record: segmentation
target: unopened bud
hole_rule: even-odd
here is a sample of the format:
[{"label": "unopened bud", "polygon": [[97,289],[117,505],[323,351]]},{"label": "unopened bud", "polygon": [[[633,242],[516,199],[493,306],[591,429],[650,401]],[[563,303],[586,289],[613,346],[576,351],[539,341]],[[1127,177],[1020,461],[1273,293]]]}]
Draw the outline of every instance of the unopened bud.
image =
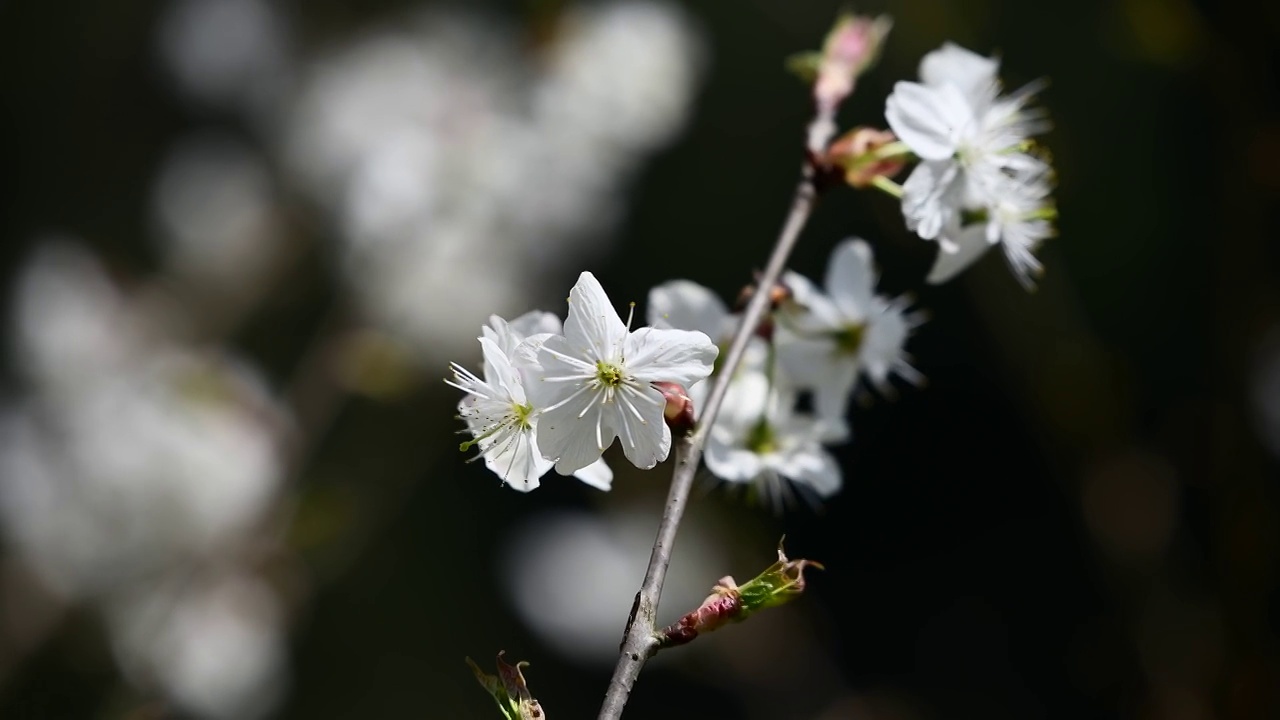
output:
[{"label": "unopened bud", "polygon": [[791,560],[786,557],[781,540],[778,547],[778,560],[758,576],[740,587],[739,591],[742,601],[744,618],[757,611],[784,604],[792,600],[804,591],[806,583],[803,573],[806,567],[825,568],[819,563],[808,559]]},{"label": "unopened bud", "polygon": [[727,575],[719,581],[711,593],[697,609],[687,614],[674,624],[658,632],[659,642],[662,647],[673,647],[690,642],[700,634],[712,631],[739,618],[742,610],[742,604],[738,589],[732,577]]},{"label": "unopened bud", "polygon": [[657,632],[656,638],[661,648],[686,644],[701,634],[713,631],[730,623],[745,620],[757,611],[787,603],[802,593],[805,587],[804,569],[809,566],[822,569],[822,564],[809,560],[790,560],[784,555],[781,540],[777,551],[779,560],[758,576],[739,587],[730,576],[722,578],[698,608],[682,617],[679,621]]},{"label": "unopened bud", "polygon": [[651,384],[662,393],[666,401],[664,412],[664,419],[673,432],[679,433],[691,431],[695,423],[695,412],[694,403],[683,386],[673,382],[658,381]]},{"label": "unopened bud", "polygon": [[522,668],[529,663],[521,661],[512,666],[503,660],[504,651],[499,651],[497,658],[498,676],[490,675],[484,672],[467,656],[466,661],[472,670],[477,680],[495,700],[504,720],[546,720],[546,716],[537,700],[532,698],[522,674]]},{"label": "unopened bud", "polygon": [[820,52],[805,53],[792,57],[787,63],[794,72],[813,82],[814,99],[822,111],[831,111],[853,92],[857,77],[868,69],[878,58],[884,40],[892,25],[890,18],[883,16],[873,18],[845,13],[840,16],[826,38]]},{"label": "unopened bud", "polygon": [[863,126],[853,129],[838,138],[829,148],[825,159],[826,163],[843,169],[845,183],[856,188],[864,188],[872,184],[874,178],[881,176],[890,178],[902,171],[910,151],[898,142],[892,131]]}]

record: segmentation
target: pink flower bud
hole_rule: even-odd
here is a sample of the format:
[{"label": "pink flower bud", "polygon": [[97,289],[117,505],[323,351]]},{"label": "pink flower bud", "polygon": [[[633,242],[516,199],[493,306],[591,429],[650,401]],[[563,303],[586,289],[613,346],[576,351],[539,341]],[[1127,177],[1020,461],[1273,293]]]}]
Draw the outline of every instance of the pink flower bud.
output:
[{"label": "pink flower bud", "polygon": [[880,176],[890,178],[900,172],[905,164],[908,152],[905,147],[894,145],[898,138],[890,131],[871,127],[861,126],[849,131],[836,140],[828,149],[825,160],[826,164],[843,169],[845,183],[856,188],[864,188],[871,184],[874,178]]},{"label": "pink flower bud", "polygon": [[661,648],[676,646],[690,642],[700,634],[713,631],[729,623],[742,621],[760,610],[784,604],[801,594],[805,588],[804,570],[807,566],[822,569],[822,564],[806,559],[790,560],[785,556],[780,540],[778,551],[779,560],[758,576],[739,587],[730,576],[722,578],[698,608],[682,617],[679,621],[657,632],[656,638]]},{"label": "pink flower bud", "polygon": [[742,609],[741,599],[736,585],[732,577],[726,575],[713,589],[712,594],[707,597],[697,609],[687,614],[674,624],[658,632],[662,647],[670,647],[689,643],[701,633],[709,632],[738,619]]},{"label": "pink flower bud", "polygon": [[814,86],[814,97],[820,109],[833,109],[853,92],[857,77],[877,60],[884,40],[892,24],[887,15],[874,18],[843,13],[827,36],[818,61],[817,76]]},{"label": "pink flower bud", "polygon": [[689,432],[695,424],[694,403],[683,386],[672,382],[659,381],[651,383],[655,388],[661,391],[666,401],[666,405],[664,409],[664,418],[673,432]]}]

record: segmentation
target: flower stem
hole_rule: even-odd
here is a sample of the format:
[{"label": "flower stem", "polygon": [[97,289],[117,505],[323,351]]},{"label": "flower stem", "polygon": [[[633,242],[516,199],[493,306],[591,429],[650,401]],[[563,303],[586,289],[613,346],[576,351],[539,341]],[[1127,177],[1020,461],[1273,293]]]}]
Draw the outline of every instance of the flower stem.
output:
[{"label": "flower stem", "polygon": [[881,160],[892,158],[907,158],[912,157],[913,153],[907,145],[900,141],[898,141],[881,146],[871,154],[874,159]]},{"label": "flower stem", "polygon": [[[741,361],[748,342],[766,313],[770,300],[770,290],[778,281],[803,228],[812,212],[818,196],[813,165],[806,163],[791,208],[763,274],[738,326],[725,359],[717,374],[696,430],[675,442],[675,464],[668,496],[645,576],[632,608],[620,650],[620,656],[598,717],[602,720],[615,720],[621,716],[631,690],[644,664],[659,648],[659,640],[655,633],[656,612],[671,557],[671,551],[709,431],[724,401],[730,380]],[[819,129],[810,133],[810,145],[824,146],[830,139],[830,133]]]},{"label": "flower stem", "polygon": [[882,175],[878,175],[872,179],[871,184],[878,189],[896,198],[902,199],[903,195],[903,189],[901,185],[890,179]]}]

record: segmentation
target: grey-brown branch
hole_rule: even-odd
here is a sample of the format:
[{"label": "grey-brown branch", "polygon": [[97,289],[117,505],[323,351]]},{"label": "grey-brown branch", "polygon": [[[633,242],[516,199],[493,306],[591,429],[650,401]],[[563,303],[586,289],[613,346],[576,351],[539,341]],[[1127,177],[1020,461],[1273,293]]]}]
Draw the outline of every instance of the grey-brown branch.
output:
[{"label": "grey-brown branch", "polygon": [[675,466],[668,495],[646,573],[629,617],[617,664],[599,715],[600,720],[614,720],[620,718],[632,688],[646,660],[656,652],[658,644],[655,637],[656,613],[675,538],[710,429],[723,403],[730,381],[744,354],[747,345],[766,313],[774,285],[778,282],[801,232],[811,213],[817,198],[814,167],[806,162],[792,206],[757,288],[744,312],[725,359],[715,380],[695,431],[674,442]]}]

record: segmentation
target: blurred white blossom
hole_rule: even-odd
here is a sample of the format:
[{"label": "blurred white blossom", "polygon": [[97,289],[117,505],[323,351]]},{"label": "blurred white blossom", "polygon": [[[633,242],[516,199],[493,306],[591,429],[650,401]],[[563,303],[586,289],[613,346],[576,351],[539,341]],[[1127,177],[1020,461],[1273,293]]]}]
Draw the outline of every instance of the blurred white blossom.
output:
[{"label": "blurred white blossom", "polygon": [[708,468],[718,477],[731,483],[749,483],[765,503],[781,508],[790,498],[793,487],[826,499],[842,487],[842,474],[839,466],[823,445],[832,439],[828,425],[808,413],[797,412],[795,394],[782,383],[772,382],[763,371],[751,371],[734,378],[735,393],[728,398],[708,437],[705,459]]},{"label": "blurred white blossom", "polygon": [[290,117],[285,154],[292,173],[320,206],[333,208],[341,232],[343,272],[373,320],[408,341],[427,360],[441,360],[466,348],[459,344],[492,313],[513,314],[538,284],[540,272],[574,253],[600,252],[622,205],[622,192],[647,155],[670,141],[685,122],[701,67],[701,46],[685,15],[670,5],[635,0],[566,10],[549,42],[532,56],[519,39],[492,19],[460,10],[430,12],[391,28],[375,30],[350,45],[317,58],[304,75]]},{"label": "blurred white blossom", "polygon": [[181,284],[195,284],[205,291],[225,296],[252,293],[260,283],[280,245],[273,181],[264,159],[244,143],[228,135],[209,132],[184,137],[175,144],[165,158],[153,187],[152,212],[161,243],[166,268]]},{"label": "blurred white blossom", "polygon": [[265,120],[276,111],[279,97],[288,86],[291,70],[292,41],[288,18],[266,0],[172,0],[160,18],[157,37],[161,62],[183,96],[207,106],[231,108],[247,112],[254,120]]},{"label": "blurred white blossom", "polygon": [[[581,663],[606,667],[616,663],[621,626],[646,569],[656,518],[645,514],[631,513],[602,516],[598,513],[564,511],[530,517],[509,533],[500,575],[509,599],[521,619],[546,644],[564,656]],[[728,561],[721,545],[710,536],[710,530],[700,523],[690,523],[682,528],[681,551],[674,555],[663,593],[663,607],[683,610],[698,607],[715,579],[722,576]]]},{"label": "blurred white blossom", "polygon": [[188,712],[200,718],[250,720],[267,715],[283,697],[286,655],[281,609],[273,592],[252,575],[227,570],[204,577],[166,577],[155,586],[114,599],[105,612],[115,653],[125,671],[139,687],[159,686]]},{"label": "blurred white blossom", "polygon": [[[166,305],[137,291],[118,289],[91,255],[70,242],[56,241],[41,246],[16,283],[14,354],[23,388],[0,407],[0,522],[10,547],[63,600],[85,602],[107,613],[113,642],[127,646],[136,641],[116,618],[175,603],[152,592],[175,593],[207,602],[140,622],[147,631],[169,633],[154,660],[161,690],[194,717],[243,717],[280,662],[279,640],[255,640],[219,612],[219,594],[185,587],[187,576],[235,563],[250,552],[283,481],[287,415],[254,370],[220,350],[188,346],[165,332],[175,324],[160,311]],[[202,639],[193,635],[201,622],[209,626]],[[162,631],[158,623],[177,623]]]},{"label": "blurred white blossom", "polygon": [[233,542],[260,517],[277,489],[282,463],[269,426],[255,404],[266,401],[243,370],[206,357],[163,352],[128,374],[103,379],[101,385],[87,390],[78,403],[56,409],[34,398],[6,413],[0,424],[3,476],[0,487],[0,513],[15,542],[52,586],[70,596],[109,590],[112,586],[218,550],[221,544]]},{"label": "blurred white blossom", "polygon": [[785,303],[779,315],[776,337],[779,365],[794,388],[813,391],[817,414],[836,439],[849,435],[846,416],[849,400],[860,378],[885,392],[891,373],[916,383],[921,376],[910,364],[904,345],[919,319],[908,313],[905,298],[888,298],[875,293],[878,276],[871,247],[862,239],[852,238],[839,243],[832,251],[825,278],[825,291],[817,289],[806,277],[787,271],[783,281],[793,292],[793,300]]},{"label": "blurred white blossom", "polygon": [[146,332],[135,313],[130,312],[129,302],[105,274],[94,257],[65,238],[46,240],[15,280],[13,336],[10,348],[20,372],[48,398],[64,395],[77,397],[78,393],[131,361]]}]

